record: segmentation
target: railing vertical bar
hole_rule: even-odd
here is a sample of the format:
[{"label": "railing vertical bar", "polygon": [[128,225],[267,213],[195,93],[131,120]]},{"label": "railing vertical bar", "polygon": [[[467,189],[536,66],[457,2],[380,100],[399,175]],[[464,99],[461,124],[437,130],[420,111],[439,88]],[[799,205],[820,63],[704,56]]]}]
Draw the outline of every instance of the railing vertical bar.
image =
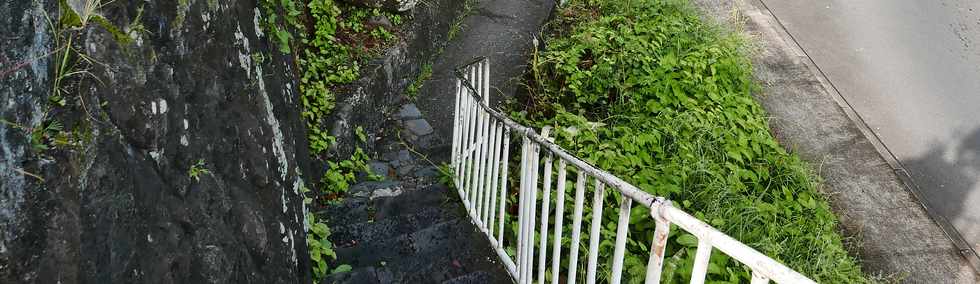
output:
[{"label": "railing vertical bar", "polygon": [[753,270],[752,275],[751,284],[765,284],[769,283],[769,279],[763,275],[754,271]]},{"label": "railing vertical bar", "polygon": [[666,245],[669,234],[670,224],[662,215],[661,209],[664,205],[664,203],[658,203],[651,207],[651,215],[655,221],[655,225],[654,240],[653,240],[650,248],[651,250],[647,267],[647,273],[645,281],[645,284],[659,284],[662,271]]},{"label": "railing vertical bar", "polygon": [[[486,194],[486,183],[488,182],[489,166],[489,157],[488,157],[490,146],[489,142],[491,137],[490,133],[492,120],[487,112],[483,122],[484,134],[484,138],[480,140],[484,143],[480,148],[481,153],[480,157],[482,166],[479,175],[480,175],[475,203],[477,204],[476,208],[478,220],[484,223],[480,225],[485,227],[485,222],[483,222],[483,212],[486,205],[483,201]],[[481,78],[480,82],[481,90],[481,95],[485,103],[488,102],[489,94],[488,90],[489,82],[489,63],[485,60],[481,65]]]},{"label": "railing vertical bar", "polygon": [[[476,139],[473,151],[474,151],[473,173],[473,177],[470,184],[471,188],[470,192],[467,197],[470,205],[469,210],[475,213],[478,205],[475,200],[479,190],[479,183],[482,177],[482,147],[485,143],[484,121],[488,113],[481,108],[478,108],[476,121]],[[482,72],[477,69],[476,72],[475,81],[474,85],[480,86],[482,79]]]},{"label": "railing vertical bar", "polygon": [[518,262],[518,283],[524,283],[525,276],[524,273],[527,263],[525,259],[527,254],[525,251],[526,247],[526,221],[528,217],[526,210],[529,197],[527,192],[528,184],[530,180],[528,177],[530,173],[530,141],[526,136],[522,136],[522,151],[521,166],[520,189],[518,196],[519,200],[518,213],[518,227],[517,254]]},{"label": "railing vertical bar", "polygon": [[529,217],[527,220],[526,247],[527,256],[525,259],[527,263],[525,267],[525,283],[530,284],[533,279],[535,232],[535,226],[536,214],[535,210],[537,206],[537,185],[539,173],[539,156],[540,147],[535,143],[531,143],[531,169],[529,186],[528,190],[530,195],[528,206],[526,211]]},{"label": "railing vertical bar", "polygon": [[483,96],[482,96],[484,104],[489,105],[490,103],[489,97],[490,93],[489,89],[490,83],[490,67],[489,69],[490,64],[489,59],[485,59],[483,63],[483,77],[487,79],[485,80],[482,86],[482,92]]},{"label": "railing vertical bar", "polygon": [[[491,124],[492,120],[490,118],[489,112],[487,112],[487,117],[484,118],[484,136],[486,137],[481,140],[485,142],[481,147],[481,161],[483,161],[483,165],[480,172],[480,181],[479,186],[476,203],[480,205],[476,207],[478,219],[482,222],[484,213],[482,213],[486,204],[482,201],[484,196],[486,194],[486,187],[485,183],[488,183],[489,159],[488,155],[489,147]],[[489,59],[485,59],[482,63],[478,64],[480,66],[481,78],[480,82],[481,92],[481,96],[485,104],[489,105],[489,89],[490,81],[489,68],[490,66]],[[485,221],[481,226],[486,227]]]},{"label": "railing vertical bar", "polygon": [[[456,187],[459,191],[464,192],[464,188],[462,185],[462,178],[465,174],[463,167],[465,156],[463,149],[465,149],[467,144],[468,124],[467,126],[469,115],[469,101],[471,97],[468,93],[468,89],[465,89],[460,92],[463,92],[461,102],[461,115],[459,119],[460,125],[460,129],[459,140],[460,146],[457,147],[457,158],[455,162],[455,168],[456,176],[454,179]],[[459,79],[456,81],[461,83]]]},{"label": "railing vertical bar", "polygon": [[559,282],[560,266],[560,257],[562,234],[564,203],[566,176],[566,163],[564,159],[559,158],[557,183],[556,190],[555,222],[554,239],[552,262],[552,284],[556,284]]},{"label": "railing vertical bar", "polygon": [[707,270],[712,249],[712,246],[709,241],[704,238],[699,238],[698,245],[695,256],[695,261],[693,266],[690,284],[704,284]]},{"label": "railing vertical bar", "polygon": [[[477,177],[475,184],[474,183],[475,188],[471,203],[474,204],[473,209],[475,214],[473,214],[479,218],[475,222],[480,222],[479,215],[482,210],[482,204],[480,201],[484,192],[485,188],[483,185],[486,180],[487,160],[486,156],[488,147],[489,137],[488,132],[489,128],[488,113],[483,112],[484,115],[481,120],[480,135],[480,142],[478,160],[478,170],[476,171]],[[483,226],[481,223],[479,226]]]},{"label": "railing vertical bar", "polygon": [[569,266],[567,281],[567,283],[577,283],[576,280],[578,264],[578,254],[581,238],[581,226],[584,202],[585,185],[587,177],[586,173],[579,168],[578,175],[578,179],[576,183],[576,191],[575,195],[572,234],[572,240],[570,245]]},{"label": "railing vertical bar", "polygon": [[[475,100],[474,91],[470,90],[471,97],[470,101],[471,109],[468,120],[468,134],[466,144],[464,147],[464,154],[466,158],[464,166],[465,167],[463,179],[464,192],[467,196],[461,196],[465,206],[464,207],[468,212],[471,205],[469,202],[467,197],[471,194],[472,188],[470,184],[473,177],[473,152],[469,150],[471,149],[478,137],[476,137],[476,126],[478,115],[480,108],[477,101]],[[471,67],[469,80],[471,85],[475,82],[475,72]]]},{"label": "railing vertical bar", "polygon": [[453,121],[453,131],[451,151],[451,164],[454,169],[457,163],[459,142],[460,123],[459,121],[461,114],[460,106],[462,95],[462,89],[461,84],[457,78],[456,83],[456,90],[454,106]]},{"label": "railing vertical bar", "polygon": [[499,191],[497,186],[500,178],[500,166],[501,162],[500,155],[502,151],[501,147],[503,135],[502,136],[503,129],[500,122],[494,124],[495,141],[492,158],[493,162],[491,172],[492,179],[490,185],[490,203],[488,207],[488,216],[487,220],[488,232],[490,238],[494,237],[496,211],[497,193]]},{"label": "railing vertical bar", "polygon": [[492,195],[490,184],[494,177],[492,171],[494,161],[492,157],[493,146],[495,146],[495,141],[496,137],[495,133],[496,129],[494,126],[495,122],[494,118],[488,116],[487,127],[487,144],[484,148],[484,153],[485,167],[483,175],[484,177],[481,187],[479,198],[480,208],[478,216],[485,229],[487,226],[487,214],[486,212],[489,207],[489,196]]},{"label": "railing vertical bar", "polygon": [[479,216],[485,227],[489,231],[492,229],[490,224],[489,213],[491,206],[490,202],[491,196],[495,195],[495,189],[493,186],[493,182],[496,178],[495,165],[498,164],[497,155],[497,149],[499,148],[499,144],[497,132],[497,123],[495,119],[491,118],[488,126],[489,128],[489,138],[487,162],[486,177],[485,183],[483,184],[484,190],[483,198],[481,198],[481,213]]},{"label": "railing vertical bar", "polygon": [[598,262],[598,248],[600,237],[601,222],[604,197],[604,183],[597,179],[593,198],[591,227],[590,234],[590,241],[588,258],[586,283],[590,284],[594,284]]},{"label": "railing vertical bar", "polygon": [[625,248],[628,237],[628,230],[630,218],[630,213],[633,200],[623,195],[620,209],[616,235],[611,274],[611,284],[620,284],[622,277],[623,263],[625,255]]},{"label": "railing vertical bar", "polygon": [[504,127],[503,152],[503,158],[501,163],[502,171],[500,179],[500,198],[498,220],[498,229],[497,233],[499,245],[504,246],[504,241],[503,237],[505,222],[505,210],[507,198],[507,186],[509,167],[508,161],[509,159],[510,135],[510,129],[505,127]]},{"label": "railing vertical bar", "polygon": [[[485,112],[479,105],[479,103],[475,98],[474,103],[475,108],[473,120],[473,144],[468,152],[472,151],[470,162],[469,179],[467,183],[469,188],[465,199],[468,205],[467,211],[473,211],[474,205],[471,197],[475,194],[478,174],[478,163],[479,159],[477,147],[480,143],[482,138],[482,118]],[[475,85],[479,83],[481,73],[476,70],[476,68],[472,68],[473,77],[471,79],[471,85]],[[478,92],[476,95],[479,96]]]},{"label": "railing vertical bar", "polygon": [[546,266],[547,246],[550,203],[550,199],[552,166],[552,153],[548,151],[545,161],[543,172],[544,175],[543,180],[542,197],[541,214],[540,237],[538,265],[538,283],[543,284],[545,279]]}]

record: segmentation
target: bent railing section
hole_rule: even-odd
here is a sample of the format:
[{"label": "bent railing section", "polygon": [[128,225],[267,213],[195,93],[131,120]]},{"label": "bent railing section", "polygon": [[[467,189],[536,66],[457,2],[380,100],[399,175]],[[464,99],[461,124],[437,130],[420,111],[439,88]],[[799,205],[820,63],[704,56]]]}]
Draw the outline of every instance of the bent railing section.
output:
[{"label": "bent railing section", "polygon": [[[474,223],[486,236],[508,271],[518,284],[544,283],[547,277],[556,284],[563,275],[566,283],[594,283],[596,279],[605,191],[610,189],[621,195],[609,280],[615,284],[621,281],[632,206],[637,205],[649,208],[655,223],[655,231],[646,269],[645,284],[659,283],[670,228],[673,224],[698,238],[691,283],[704,283],[712,249],[717,249],[752,269],[752,283],[766,283],[770,280],[780,283],[815,283],[806,277],[723,233],[674,206],[668,200],[650,195],[634,186],[569,154],[548,139],[547,128],[540,135],[532,129],[518,124],[489,107],[489,60],[481,58],[457,70],[457,91],[455,108],[451,166],[454,171],[454,182],[463,203]],[[580,279],[579,247],[583,238],[581,228],[586,198],[587,184],[594,187],[591,203],[592,211],[584,278]],[[565,191],[570,170],[575,173],[571,244],[568,252],[564,252],[562,244],[565,209]],[[516,210],[517,225],[514,255],[510,254],[504,245],[506,216]],[[508,204],[508,173],[512,162],[519,162],[518,204]],[[520,161],[509,161],[512,135],[521,138]],[[567,261],[567,271],[560,270],[562,261]],[[552,201],[551,190],[557,191]]]}]

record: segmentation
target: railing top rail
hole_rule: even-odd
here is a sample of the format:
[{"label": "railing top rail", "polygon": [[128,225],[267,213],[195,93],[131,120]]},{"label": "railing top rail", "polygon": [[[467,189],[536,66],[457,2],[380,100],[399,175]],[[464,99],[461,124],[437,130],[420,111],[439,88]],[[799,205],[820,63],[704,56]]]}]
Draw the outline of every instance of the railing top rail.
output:
[{"label": "railing top rail", "polygon": [[659,198],[645,192],[613,175],[595,167],[588,163],[566,152],[559,146],[548,139],[540,135],[533,129],[519,124],[500,112],[495,110],[484,102],[483,98],[478,95],[480,92],[468,82],[461,69],[488,59],[480,57],[472,61],[455,70],[455,75],[460,80],[461,85],[471,90],[471,95],[477,98],[476,103],[493,117],[501,121],[510,129],[527,137],[538,144],[542,145],[551,152],[572,165],[606,184],[615,188],[635,201],[640,203],[647,207],[652,207],[657,203],[663,202],[664,198]]}]

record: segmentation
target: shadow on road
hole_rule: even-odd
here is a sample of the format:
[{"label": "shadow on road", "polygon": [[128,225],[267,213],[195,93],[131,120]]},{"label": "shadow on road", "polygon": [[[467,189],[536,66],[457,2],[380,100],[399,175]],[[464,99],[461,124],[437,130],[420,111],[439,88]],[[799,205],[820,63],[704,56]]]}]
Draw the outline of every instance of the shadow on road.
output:
[{"label": "shadow on road", "polygon": [[980,196],[980,189],[977,184],[980,179],[980,127],[968,134],[963,140],[945,144],[937,144],[923,155],[903,162],[918,186],[926,205],[951,223],[975,250],[980,242],[980,206],[976,206]]}]

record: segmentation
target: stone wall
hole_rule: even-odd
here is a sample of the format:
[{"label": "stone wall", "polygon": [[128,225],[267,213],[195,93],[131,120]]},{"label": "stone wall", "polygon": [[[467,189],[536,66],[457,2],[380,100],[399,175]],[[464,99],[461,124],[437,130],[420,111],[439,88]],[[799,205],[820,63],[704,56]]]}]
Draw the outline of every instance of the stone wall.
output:
[{"label": "stone wall", "polygon": [[[308,157],[304,124],[300,116],[293,61],[273,49],[257,24],[261,17],[254,1],[106,1],[98,11],[108,24],[89,24],[80,30],[53,30],[44,17],[59,18],[58,1],[0,0],[0,117],[5,122],[0,125],[0,283],[150,282],[176,283],[203,282],[295,283],[309,281],[309,264],[303,225],[304,211],[300,191],[305,177],[312,177],[314,163]],[[56,61],[67,36],[74,36],[73,45],[92,59],[80,75],[71,77],[60,85],[66,91],[64,107],[51,103]],[[55,120],[65,126],[58,134],[70,141],[42,151],[32,146],[30,135],[36,127],[48,125]],[[188,173],[192,167],[203,170],[195,177]]]}]

